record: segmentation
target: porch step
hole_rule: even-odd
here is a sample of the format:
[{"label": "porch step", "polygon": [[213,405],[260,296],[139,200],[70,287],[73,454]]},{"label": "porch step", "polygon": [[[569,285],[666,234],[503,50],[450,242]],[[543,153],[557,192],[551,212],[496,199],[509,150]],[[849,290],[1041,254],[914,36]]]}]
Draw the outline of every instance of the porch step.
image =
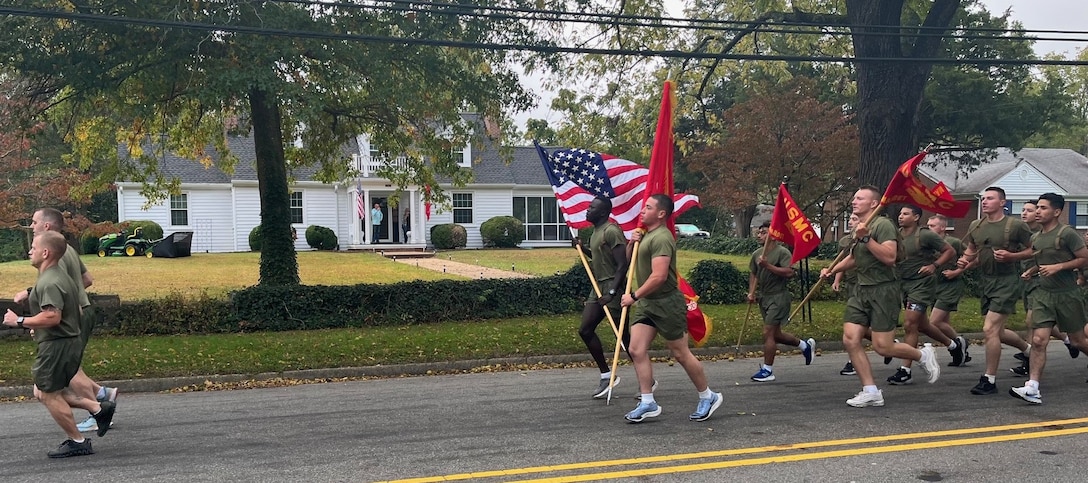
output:
[{"label": "porch step", "polygon": [[406,259],[431,258],[435,256],[434,252],[423,250],[386,250],[381,253],[385,258]]}]

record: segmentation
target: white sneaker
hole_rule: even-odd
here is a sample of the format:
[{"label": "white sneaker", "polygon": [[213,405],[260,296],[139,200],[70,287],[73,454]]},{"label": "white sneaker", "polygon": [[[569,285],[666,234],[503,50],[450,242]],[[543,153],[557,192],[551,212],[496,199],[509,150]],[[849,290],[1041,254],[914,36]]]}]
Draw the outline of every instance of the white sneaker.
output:
[{"label": "white sneaker", "polygon": [[882,395],[882,391],[879,390],[875,393],[869,393],[864,390],[860,392],[853,398],[846,400],[847,404],[854,407],[884,406],[884,400]]},{"label": "white sneaker", "polygon": [[1009,394],[1014,397],[1016,397],[1032,404],[1042,404],[1041,393],[1036,389],[1025,386],[1021,387],[1013,387],[1009,389]]},{"label": "white sneaker", "polygon": [[927,383],[934,383],[939,379],[940,373],[940,366],[936,358],[934,349],[931,343],[925,343],[922,349],[920,349],[922,355],[920,361],[928,376]]}]

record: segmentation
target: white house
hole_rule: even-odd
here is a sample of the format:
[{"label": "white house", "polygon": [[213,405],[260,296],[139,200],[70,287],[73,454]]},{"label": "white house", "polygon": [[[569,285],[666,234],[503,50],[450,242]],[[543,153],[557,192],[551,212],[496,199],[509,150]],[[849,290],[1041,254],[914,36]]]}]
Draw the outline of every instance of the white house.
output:
[{"label": "white house", "polygon": [[994,159],[985,162],[970,172],[966,172],[957,165],[943,161],[936,155],[930,154],[919,168],[918,173],[933,182],[943,181],[957,200],[971,200],[976,210],[963,219],[952,220],[956,230],[962,233],[969,222],[980,216],[978,200],[988,186],[1000,186],[1006,193],[1006,210],[1014,216],[1019,216],[1025,202],[1037,200],[1040,195],[1049,192],[1062,195],[1066,198],[1065,222],[1077,229],[1088,229],[1088,158],[1070,149],[1044,148],[1025,148],[1014,153],[1006,148],[998,148]]},{"label": "white house", "polygon": [[[422,248],[429,244],[430,229],[433,225],[455,222],[467,228],[469,248],[481,248],[483,243],[479,228],[482,223],[495,216],[515,216],[525,224],[526,238],[522,247],[569,246],[570,235],[534,147],[513,147],[511,159],[504,159],[493,146],[465,146],[462,168],[472,170],[473,182],[462,188],[442,185],[452,200],[452,208],[444,211],[434,207],[428,220],[421,187],[411,186],[402,193],[400,205],[394,208],[387,202],[394,189],[390,181],[375,175],[379,162],[364,135],[345,147],[345,155],[352,159],[357,176],[342,182],[328,184],[314,180],[315,168],[294,169],[289,172],[295,181],[290,187],[292,225],[299,232],[296,248],[308,249],[303,234],[307,226],[318,225],[332,229],[337,235],[341,249],[370,247],[370,211],[376,202],[383,212],[379,242],[387,247]],[[207,168],[197,161],[168,154],[159,162],[164,175],[180,179],[180,192],[161,203],[146,207],[146,198],[140,194],[140,183],[117,182],[118,220],[151,220],[160,224],[165,234],[180,231],[194,231],[192,247],[193,252],[226,252],[249,251],[248,235],[260,222],[260,206],[253,140],[248,137],[228,138],[229,149],[239,160],[232,176],[214,167]],[[411,226],[407,240],[401,228],[401,219],[408,212]],[[364,219],[360,217],[358,207],[360,200],[365,208]]]}]

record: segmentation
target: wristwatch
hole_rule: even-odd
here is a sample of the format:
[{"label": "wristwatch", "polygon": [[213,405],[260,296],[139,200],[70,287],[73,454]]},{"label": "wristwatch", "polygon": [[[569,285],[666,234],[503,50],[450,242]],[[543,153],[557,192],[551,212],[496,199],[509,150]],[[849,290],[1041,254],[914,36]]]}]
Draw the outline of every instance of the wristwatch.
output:
[{"label": "wristwatch", "polygon": [[863,244],[865,244],[869,242],[871,238],[871,236],[869,235],[867,235],[860,238],[859,237],[859,242]]},{"label": "wristwatch", "polygon": [[608,291],[608,295],[613,296],[616,294],[616,290],[613,288]]},{"label": "wristwatch", "polygon": [[18,316],[16,320],[16,325],[17,323],[18,328],[23,328],[24,320],[26,319],[22,316]]}]

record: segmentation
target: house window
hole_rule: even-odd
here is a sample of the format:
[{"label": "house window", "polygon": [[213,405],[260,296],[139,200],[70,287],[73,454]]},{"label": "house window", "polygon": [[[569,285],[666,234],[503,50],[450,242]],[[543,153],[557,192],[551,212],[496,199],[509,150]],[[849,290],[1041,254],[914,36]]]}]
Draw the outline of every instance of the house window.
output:
[{"label": "house window", "polygon": [[556,199],[553,195],[552,197],[514,197],[512,201],[513,207],[513,216],[524,223],[527,241],[542,241],[571,240],[571,233],[567,228]]},{"label": "house window", "polygon": [[465,145],[467,146],[456,147],[453,149],[452,154],[453,159],[460,167],[471,168],[471,145]]},{"label": "house window", "polygon": [[290,218],[292,224],[300,224],[304,223],[303,218],[303,197],[301,191],[294,191],[290,193]]},{"label": "house window", "polygon": [[453,223],[464,224],[469,224],[473,223],[473,195],[470,193],[452,193]]},{"label": "house window", "polygon": [[188,226],[188,210],[187,193],[183,193],[181,194],[174,194],[170,195],[170,205],[171,225],[178,226]]}]

